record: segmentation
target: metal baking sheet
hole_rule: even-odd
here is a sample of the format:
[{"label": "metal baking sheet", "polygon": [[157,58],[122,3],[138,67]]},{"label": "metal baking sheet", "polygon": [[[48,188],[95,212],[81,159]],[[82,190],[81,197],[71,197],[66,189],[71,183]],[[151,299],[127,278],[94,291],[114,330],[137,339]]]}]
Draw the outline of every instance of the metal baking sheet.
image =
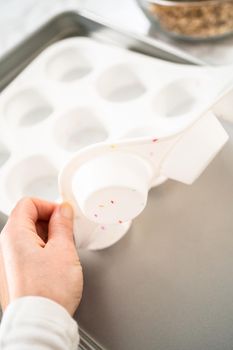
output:
[{"label": "metal baking sheet", "polygon": [[147,206],[141,215],[135,219],[131,229],[123,239],[110,248],[97,252],[81,252],[81,260],[84,266],[85,282],[85,291],[78,317],[80,326],[88,331],[104,348],[114,350],[144,349],[169,350],[231,350],[233,342],[232,326],[233,322],[233,280],[232,276],[233,260],[233,124],[223,123],[230,136],[230,141],[197,181],[191,186],[172,181],[168,181],[150,192]]},{"label": "metal baking sheet", "polygon": [[[230,135],[230,141],[211,165],[194,185],[189,186],[169,181],[150,192],[147,208],[134,222],[132,228],[124,238],[111,248],[97,252],[80,252],[85,274],[85,284],[83,300],[76,316],[80,327],[81,340],[80,349],[85,350],[131,350],[147,349],[170,350],[197,349],[228,350],[232,349],[233,339],[232,327],[233,315],[232,297],[233,293],[233,281],[231,274],[233,263],[233,221],[232,216],[233,181],[233,129],[231,124],[225,123],[226,129]],[[61,14],[45,25],[5,57],[0,63],[0,84],[1,90],[35,57],[45,48],[52,43],[63,38],[77,35],[88,36],[150,55],[182,63],[192,62],[192,60],[180,58],[156,47],[150,41],[121,32],[75,12]]]}]

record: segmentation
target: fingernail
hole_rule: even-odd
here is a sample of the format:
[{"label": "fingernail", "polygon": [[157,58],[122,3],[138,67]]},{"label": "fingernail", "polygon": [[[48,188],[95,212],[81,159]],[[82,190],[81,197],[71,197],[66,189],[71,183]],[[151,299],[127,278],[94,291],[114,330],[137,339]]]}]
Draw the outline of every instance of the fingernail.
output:
[{"label": "fingernail", "polygon": [[63,203],[62,205],[61,203],[60,210],[60,214],[64,217],[71,220],[73,217],[73,211],[71,206],[67,203]]}]

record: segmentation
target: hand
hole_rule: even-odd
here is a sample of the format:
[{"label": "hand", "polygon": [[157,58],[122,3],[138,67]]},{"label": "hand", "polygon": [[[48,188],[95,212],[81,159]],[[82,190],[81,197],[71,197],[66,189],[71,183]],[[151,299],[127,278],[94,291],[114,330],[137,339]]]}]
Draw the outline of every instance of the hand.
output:
[{"label": "hand", "polygon": [[25,198],[20,201],[12,212],[0,236],[0,301],[3,309],[5,309],[9,303],[17,298],[27,296],[39,296],[51,299],[66,308],[69,313],[73,315],[81,300],[83,285],[83,280],[82,269],[76,249],[74,244],[72,226],[73,218],[72,208],[67,204],[58,205],[37,199],[31,198]]}]

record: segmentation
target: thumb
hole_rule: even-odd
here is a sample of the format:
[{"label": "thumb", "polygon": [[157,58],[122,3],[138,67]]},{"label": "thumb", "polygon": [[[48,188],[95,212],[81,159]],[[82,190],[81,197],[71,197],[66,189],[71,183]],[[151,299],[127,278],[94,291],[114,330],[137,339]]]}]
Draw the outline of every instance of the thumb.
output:
[{"label": "thumb", "polygon": [[74,242],[73,237],[73,211],[71,206],[67,203],[64,203],[58,206],[57,206],[52,215],[50,219],[48,233],[48,241],[52,239],[53,240],[61,240],[65,241],[69,240],[73,243]]}]

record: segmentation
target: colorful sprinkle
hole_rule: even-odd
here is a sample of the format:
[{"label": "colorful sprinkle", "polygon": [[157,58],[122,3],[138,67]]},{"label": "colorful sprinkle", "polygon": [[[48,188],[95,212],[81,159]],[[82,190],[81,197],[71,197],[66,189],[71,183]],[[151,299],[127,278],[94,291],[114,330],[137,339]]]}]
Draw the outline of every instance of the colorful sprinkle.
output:
[{"label": "colorful sprinkle", "polygon": [[101,226],[101,228],[100,226],[101,230],[105,230],[105,226]]},{"label": "colorful sprinkle", "polygon": [[113,144],[110,146],[112,149],[116,148],[116,146],[117,145]]},{"label": "colorful sprinkle", "polygon": [[114,201],[113,200],[109,201],[113,204],[114,204]]},{"label": "colorful sprinkle", "polygon": [[150,156],[154,156],[154,152],[150,152],[150,154],[149,152]]},{"label": "colorful sprinkle", "polygon": [[120,224],[122,224],[122,221],[120,220],[117,222]]},{"label": "colorful sprinkle", "polygon": [[155,138],[151,141],[154,143],[158,141],[159,140]]},{"label": "colorful sprinkle", "polygon": [[98,215],[96,214],[93,215],[96,217],[98,217]]},{"label": "colorful sprinkle", "polygon": [[100,204],[99,207],[102,208],[105,206],[102,204]]}]

